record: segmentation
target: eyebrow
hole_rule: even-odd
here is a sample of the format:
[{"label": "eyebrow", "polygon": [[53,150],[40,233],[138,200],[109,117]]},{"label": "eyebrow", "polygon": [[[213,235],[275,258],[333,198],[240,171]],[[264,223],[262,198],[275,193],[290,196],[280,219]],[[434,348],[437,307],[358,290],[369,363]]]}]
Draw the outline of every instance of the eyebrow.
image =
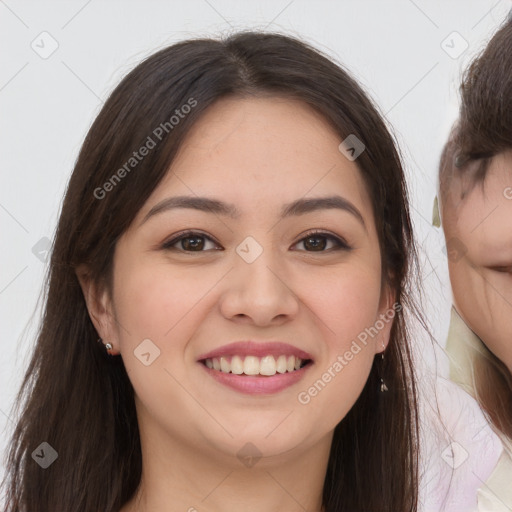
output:
[{"label": "eyebrow", "polygon": [[[240,212],[235,205],[227,203],[213,198],[194,196],[174,196],[163,200],[151,208],[142,221],[141,225],[150,218],[160,213],[174,209],[192,209],[208,213],[211,213],[236,219],[240,218]],[[361,223],[365,230],[367,229],[362,215],[358,209],[348,200],[338,195],[315,198],[302,198],[294,201],[283,206],[279,217],[282,219],[292,216],[298,216],[325,209],[339,209],[347,212],[351,214]]]}]

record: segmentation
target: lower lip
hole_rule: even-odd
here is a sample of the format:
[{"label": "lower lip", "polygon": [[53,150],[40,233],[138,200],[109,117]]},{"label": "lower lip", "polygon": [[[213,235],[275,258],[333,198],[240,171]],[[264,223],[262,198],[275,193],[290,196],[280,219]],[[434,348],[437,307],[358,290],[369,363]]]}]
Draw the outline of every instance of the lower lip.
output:
[{"label": "lower lip", "polygon": [[291,386],[301,380],[312,364],[310,363],[298,370],[281,374],[277,373],[272,376],[256,376],[238,375],[231,373],[227,373],[217,370],[211,369],[202,363],[199,363],[212,377],[222,384],[235,390],[242,393],[254,395],[274,394]]}]

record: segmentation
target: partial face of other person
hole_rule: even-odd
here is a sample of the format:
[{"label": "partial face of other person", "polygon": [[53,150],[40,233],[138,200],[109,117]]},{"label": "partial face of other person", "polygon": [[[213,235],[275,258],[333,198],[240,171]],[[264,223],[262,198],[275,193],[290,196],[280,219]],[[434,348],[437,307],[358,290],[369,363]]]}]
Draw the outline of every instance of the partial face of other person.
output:
[{"label": "partial face of other person", "polygon": [[453,178],[441,205],[442,221],[448,248],[450,277],[456,309],[470,327],[483,341],[486,345],[508,368],[512,373],[512,150],[494,156],[482,186],[478,184],[470,190],[468,178]]},{"label": "partial face of other person", "polygon": [[[269,460],[301,454],[320,445],[327,454],[333,429],[356,402],[367,380],[375,355],[387,345],[392,320],[382,320],[394,303],[393,293],[381,286],[381,256],[371,202],[356,162],[349,161],[339,150],[340,138],[322,117],[301,101],[275,97],[243,99],[233,97],[216,102],[193,127],[165,179],[159,184],[115,248],[112,298],[102,289],[95,290],[96,300],[90,302],[99,332],[119,350],[136,394],[137,413],[143,434],[163,435],[175,440],[176,448],[220,461],[233,461],[242,446],[250,442]],[[362,343],[357,336],[377,323],[379,332]],[[150,352],[151,365],[141,363],[140,352]]]}]

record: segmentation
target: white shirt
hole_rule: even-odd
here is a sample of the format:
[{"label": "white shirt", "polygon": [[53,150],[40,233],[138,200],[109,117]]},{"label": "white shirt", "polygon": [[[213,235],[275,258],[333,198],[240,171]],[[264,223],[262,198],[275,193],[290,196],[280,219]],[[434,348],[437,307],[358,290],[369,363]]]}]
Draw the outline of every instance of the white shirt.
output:
[{"label": "white shirt", "polygon": [[[482,341],[466,324],[456,310],[452,306],[450,324],[446,346],[446,351],[450,359],[450,378],[475,399],[476,394],[473,370],[473,363],[474,359],[481,356],[485,349]],[[504,434],[492,427],[501,442],[500,453],[498,460],[489,477],[482,481],[477,491],[477,504],[475,510],[479,512],[512,512],[512,440],[508,439]]]}]

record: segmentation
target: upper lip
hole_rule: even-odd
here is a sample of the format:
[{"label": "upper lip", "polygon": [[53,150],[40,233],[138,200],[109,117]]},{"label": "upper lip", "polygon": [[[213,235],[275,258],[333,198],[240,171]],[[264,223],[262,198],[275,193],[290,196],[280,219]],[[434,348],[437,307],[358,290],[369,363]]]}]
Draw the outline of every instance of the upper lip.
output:
[{"label": "upper lip", "polygon": [[251,355],[258,357],[263,357],[269,355],[277,356],[282,355],[288,356],[292,355],[305,360],[313,358],[310,354],[294,346],[284,342],[276,341],[268,342],[246,341],[237,341],[220,347],[199,356],[198,361],[209,359],[218,358],[222,356],[234,356],[236,355],[245,357]]}]

